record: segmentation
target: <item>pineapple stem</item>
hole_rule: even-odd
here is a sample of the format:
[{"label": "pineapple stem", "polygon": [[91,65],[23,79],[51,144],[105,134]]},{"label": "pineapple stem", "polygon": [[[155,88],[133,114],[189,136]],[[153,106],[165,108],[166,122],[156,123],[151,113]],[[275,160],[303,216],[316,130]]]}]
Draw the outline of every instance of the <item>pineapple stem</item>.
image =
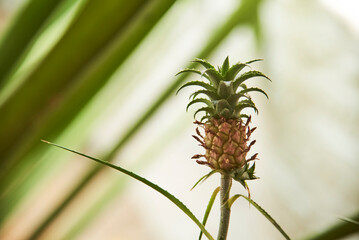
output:
[{"label": "pineapple stem", "polygon": [[226,240],[229,226],[230,214],[230,207],[228,202],[232,180],[231,176],[227,173],[221,173],[221,179],[220,194],[220,198],[221,208],[220,206],[221,211],[220,222],[217,240]]}]

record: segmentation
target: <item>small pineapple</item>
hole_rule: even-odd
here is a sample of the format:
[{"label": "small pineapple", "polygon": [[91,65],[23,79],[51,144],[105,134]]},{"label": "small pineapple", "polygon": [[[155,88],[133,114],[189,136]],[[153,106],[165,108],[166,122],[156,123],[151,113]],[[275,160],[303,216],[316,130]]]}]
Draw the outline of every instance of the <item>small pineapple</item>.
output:
[{"label": "small pineapple", "polygon": [[[195,69],[184,69],[177,74],[190,72],[198,74],[207,79],[209,83],[202,81],[193,81],[185,83],[178,91],[189,86],[199,86],[203,88],[191,94],[189,103],[186,110],[193,104],[198,103],[203,103],[207,106],[198,109],[195,113],[194,118],[200,112],[204,112],[205,114],[200,121],[195,121],[195,124],[204,129],[204,135],[196,128],[197,135],[192,135],[206,150],[206,154],[196,154],[192,158],[197,159],[197,163],[207,165],[212,169],[219,172],[229,174],[233,179],[239,181],[246,189],[247,187],[245,180],[250,180],[258,178],[254,175],[255,163],[249,166],[249,162],[257,159],[257,153],[247,159],[247,154],[255,142],[249,140],[252,133],[256,128],[249,128],[251,116],[240,113],[246,108],[252,108],[258,114],[258,110],[248,93],[256,91],[262,93],[268,98],[267,94],[261,89],[252,87],[248,88],[243,82],[253,77],[262,77],[271,80],[261,72],[252,70],[248,71],[237,77],[239,72],[253,62],[260,61],[261,59],[254,60],[244,63],[237,63],[229,67],[229,58],[227,57],[223,63],[223,65],[216,70],[214,66],[202,59],[195,59],[193,62],[203,65],[206,69],[202,72]],[[208,98],[199,98],[200,94]],[[205,160],[198,160],[203,157]]]}]

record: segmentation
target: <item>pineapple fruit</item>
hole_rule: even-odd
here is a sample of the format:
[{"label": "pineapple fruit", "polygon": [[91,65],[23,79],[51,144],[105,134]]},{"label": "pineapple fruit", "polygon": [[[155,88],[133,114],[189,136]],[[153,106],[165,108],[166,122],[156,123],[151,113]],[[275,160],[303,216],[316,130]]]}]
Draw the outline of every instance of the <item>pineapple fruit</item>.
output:
[{"label": "pineapple fruit", "polygon": [[[257,159],[257,153],[248,158],[247,155],[256,140],[250,141],[250,137],[255,128],[250,128],[251,117],[241,112],[247,108],[251,108],[258,114],[258,110],[248,93],[253,92],[258,92],[262,93],[268,98],[267,94],[261,89],[253,87],[248,87],[243,83],[253,77],[262,77],[271,80],[260,71],[250,70],[238,76],[240,71],[254,62],[262,60],[258,59],[243,63],[239,62],[231,66],[229,64],[229,58],[227,57],[221,66],[217,69],[208,62],[201,59],[196,59],[192,62],[198,63],[205,67],[204,72],[194,69],[184,69],[177,74],[188,73],[195,73],[206,79],[206,81],[193,81],[185,83],[177,92],[186,87],[191,86],[199,86],[203,88],[191,94],[189,103],[186,110],[192,105],[196,103],[202,103],[206,105],[195,112],[194,117],[201,112],[205,112],[200,121],[195,121],[197,135],[192,135],[205,149],[205,154],[196,154],[192,158],[197,160],[197,163],[206,165],[215,171],[229,175],[235,180],[239,182],[247,189],[246,180],[250,180],[258,178],[254,175],[255,163],[250,166],[251,162]],[[203,128],[202,134],[199,128]]]}]

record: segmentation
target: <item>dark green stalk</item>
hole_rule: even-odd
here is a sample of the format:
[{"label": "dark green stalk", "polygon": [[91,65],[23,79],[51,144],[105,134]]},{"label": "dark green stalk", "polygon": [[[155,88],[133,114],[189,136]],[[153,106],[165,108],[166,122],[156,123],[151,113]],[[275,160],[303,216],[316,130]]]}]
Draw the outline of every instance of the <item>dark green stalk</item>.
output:
[{"label": "dark green stalk", "polygon": [[220,196],[220,200],[221,208],[220,206],[221,211],[220,222],[217,240],[226,240],[229,226],[230,216],[230,207],[228,202],[230,191],[232,180],[230,175],[225,173],[222,173],[221,177]]}]

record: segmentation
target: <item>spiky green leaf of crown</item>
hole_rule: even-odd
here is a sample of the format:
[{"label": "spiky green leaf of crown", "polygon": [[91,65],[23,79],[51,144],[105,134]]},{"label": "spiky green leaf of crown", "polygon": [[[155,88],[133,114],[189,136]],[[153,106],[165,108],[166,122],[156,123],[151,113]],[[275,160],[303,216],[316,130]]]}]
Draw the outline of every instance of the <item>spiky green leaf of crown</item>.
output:
[{"label": "spiky green leaf of crown", "polygon": [[[268,95],[261,89],[253,87],[247,88],[244,82],[254,77],[263,77],[266,79],[271,80],[261,72],[253,70],[245,72],[239,76],[239,74],[245,67],[249,67],[249,64],[263,60],[261,59],[257,59],[243,63],[239,62],[231,66],[230,66],[228,56],[224,61],[221,67],[216,68],[205,60],[199,59],[192,60],[194,63],[198,63],[205,67],[205,71],[201,71],[194,69],[186,69],[182,70],[177,74],[188,73],[196,73],[205,78],[209,82],[199,81],[193,81],[185,83],[177,92],[177,93],[182,89],[189,86],[198,86],[203,88],[193,93],[190,97],[191,100],[187,106],[186,110],[192,105],[196,103],[203,103],[207,106],[198,109],[195,113],[195,117],[200,112],[205,112],[205,116],[201,119],[208,119],[212,117],[219,118],[232,119],[247,118],[248,116],[240,112],[247,108],[252,108],[257,113],[259,112],[254,103],[249,95],[250,92],[259,92],[263,94],[268,98]],[[204,95],[210,99],[197,97],[200,95]]]}]

